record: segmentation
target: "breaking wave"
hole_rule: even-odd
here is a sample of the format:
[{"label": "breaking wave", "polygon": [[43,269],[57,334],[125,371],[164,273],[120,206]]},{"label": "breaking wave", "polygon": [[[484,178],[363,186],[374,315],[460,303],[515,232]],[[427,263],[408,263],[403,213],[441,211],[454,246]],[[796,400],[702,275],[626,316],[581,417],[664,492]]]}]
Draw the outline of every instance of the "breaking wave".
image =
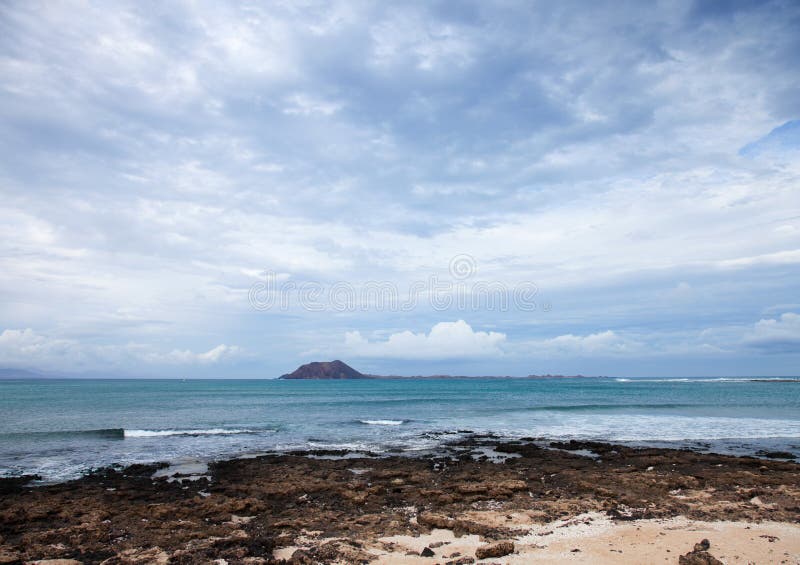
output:
[{"label": "breaking wave", "polygon": [[194,436],[217,435],[226,435],[247,434],[256,433],[256,430],[244,429],[234,429],[212,428],[211,429],[165,430],[127,429],[123,430],[125,438],[143,438],[154,437],[177,436]]},{"label": "breaking wave", "polygon": [[359,420],[360,423],[368,425],[394,426],[398,426],[403,424],[406,420],[393,420],[383,419],[381,420]]}]

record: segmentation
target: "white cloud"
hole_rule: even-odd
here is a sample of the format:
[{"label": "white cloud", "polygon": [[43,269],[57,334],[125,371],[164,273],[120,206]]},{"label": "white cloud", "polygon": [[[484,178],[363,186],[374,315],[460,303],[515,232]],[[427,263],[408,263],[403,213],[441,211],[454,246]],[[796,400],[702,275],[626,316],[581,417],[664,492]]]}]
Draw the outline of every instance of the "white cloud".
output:
[{"label": "white cloud", "polygon": [[144,358],[150,362],[157,363],[182,364],[212,364],[217,363],[223,360],[234,358],[238,356],[242,353],[242,349],[236,346],[230,346],[221,344],[205,352],[197,353],[190,350],[181,350],[175,349],[166,354],[158,353],[145,354]]},{"label": "white cloud", "polygon": [[499,356],[503,355],[502,347],[506,339],[505,333],[475,331],[463,319],[455,322],[441,322],[434,325],[428,334],[405,331],[391,334],[386,341],[369,341],[357,331],[345,333],[345,345],[353,356],[384,358],[413,359],[433,359],[466,358]]},{"label": "white cloud", "polygon": [[748,257],[744,257],[721,261],[717,264],[721,267],[726,268],[740,268],[749,267],[757,265],[768,265],[773,264],[777,265],[786,264],[788,265],[800,263],[800,248],[793,250],[788,250]]},{"label": "white cloud", "polygon": [[244,351],[239,347],[222,344],[204,352],[196,353],[190,350],[181,350],[177,349],[164,353],[149,345],[133,343],[122,345],[101,345],[85,343],[78,340],[44,335],[28,329],[7,329],[0,333],[0,366],[10,366],[64,371],[68,372],[77,368],[86,369],[99,369],[110,366],[122,367],[131,362],[143,362],[152,366],[167,365],[210,365],[239,357]]},{"label": "white cloud", "polygon": [[27,329],[7,329],[0,333],[0,362],[5,364],[28,363],[34,366],[46,360],[51,362],[61,359],[68,361],[75,361],[84,357],[78,344],[72,340],[48,338],[37,333],[28,327]]},{"label": "white cloud", "polygon": [[642,353],[642,345],[636,340],[623,336],[611,330],[585,335],[564,334],[553,338],[528,342],[523,347],[529,351],[559,355],[592,356],[616,356],[638,354]]},{"label": "white cloud", "polygon": [[763,319],[757,322],[749,333],[744,337],[744,344],[771,353],[789,353],[800,354],[800,313],[786,312],[776,319]]},{"label": "white cloud", "polygon": [[431,71],[438,70],[448,72],[455,68],[468,67],[473,61],[477,42],[469,29],[448,24],[443,25],[431,20],[427,15],[408,11],[396,13],[371,27],[370,34],[372,41],[372,64],[381,67],[391,67],[398,64],[411,63],[419,71]]},{"label": "white cloud", "polygon": [[314,114],[319,114],[325,116],[330,116],[336,113],[342,108],[342,104],[338,102],[325,100],[305,93],[297,93],[286,98],[286,105],[282,112],[291,115],[301,115],[306,116]]}]

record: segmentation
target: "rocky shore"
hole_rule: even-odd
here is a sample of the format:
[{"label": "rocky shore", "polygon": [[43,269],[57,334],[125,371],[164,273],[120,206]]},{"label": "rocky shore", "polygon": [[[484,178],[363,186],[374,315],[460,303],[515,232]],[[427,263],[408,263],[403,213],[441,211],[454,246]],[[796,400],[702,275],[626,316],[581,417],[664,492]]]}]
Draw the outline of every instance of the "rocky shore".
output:
[{"label": "rocky shore", "polygon": [[800,465],[794,462],[696,453],[682,450],[642,449],[591,442],[552,443],[508,441],[476,436],[454,442],[441,452],[417,457],[397,456],[379,457],[364,453],[318,452],[279,454],[217,462],[186,473],[160,465],[138,465],[122,469],[105,469],[70,483],[31,487],[20,479],[0,481],[0,563],[24,563],[60,559],[62,564],[227,563],[520,563],[540,561],[710,563],[721,561],[800,563]]}]

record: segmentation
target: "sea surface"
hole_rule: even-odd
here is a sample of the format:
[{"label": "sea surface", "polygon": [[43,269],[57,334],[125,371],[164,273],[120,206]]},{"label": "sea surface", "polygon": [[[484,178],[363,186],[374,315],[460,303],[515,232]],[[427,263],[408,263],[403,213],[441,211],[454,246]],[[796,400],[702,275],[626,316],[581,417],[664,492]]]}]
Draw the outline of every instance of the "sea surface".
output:
[{"label": "sea surface", "polygon": [[428,451],[469,432],[494,434],[508,438],[532,437],[544,440],[588,439],[635,444],[677,446],[724,453],[753,454],[762,449],[789,451],[800,457],[800,382],[746,379],[477,379],[348,381],[206,380],[0,380],[0,476],[35,473],[48,482],[77,478],[91,469],[109,465],[162,461],[212,460],[273,451],[308,449],[342,449],[411,454]]}]

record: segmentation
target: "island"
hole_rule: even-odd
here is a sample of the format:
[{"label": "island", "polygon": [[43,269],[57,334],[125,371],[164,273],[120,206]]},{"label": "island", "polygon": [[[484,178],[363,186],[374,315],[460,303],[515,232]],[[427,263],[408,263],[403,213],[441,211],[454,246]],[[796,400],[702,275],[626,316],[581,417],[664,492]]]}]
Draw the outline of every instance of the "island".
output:
[{"label": "island", "polygon": [[376,377],[361,373],[340,360],[325,362],[313,362],[302,365],[291,373],[285,374],[279,377],[279,379],[288,380],[333,380],[356,379],[368,379]]}]

